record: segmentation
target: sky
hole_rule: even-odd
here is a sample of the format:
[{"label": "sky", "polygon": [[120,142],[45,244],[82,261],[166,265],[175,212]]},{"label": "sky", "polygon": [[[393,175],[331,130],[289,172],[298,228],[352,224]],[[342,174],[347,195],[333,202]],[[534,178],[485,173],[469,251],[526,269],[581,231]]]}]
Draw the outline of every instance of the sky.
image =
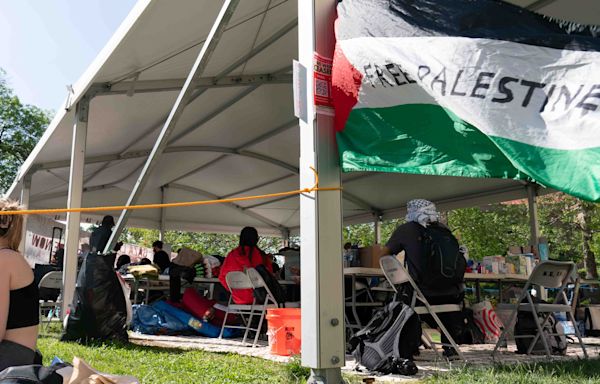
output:
[{"label": "sky", "polygon": [[67,86],[75,82],[104,46],[135,4],[136,0],[0,0],[0,68],[7,72],[7,79],[10,86],[23,103],[36,105],[41,108],[56,111],[67,96]]}]

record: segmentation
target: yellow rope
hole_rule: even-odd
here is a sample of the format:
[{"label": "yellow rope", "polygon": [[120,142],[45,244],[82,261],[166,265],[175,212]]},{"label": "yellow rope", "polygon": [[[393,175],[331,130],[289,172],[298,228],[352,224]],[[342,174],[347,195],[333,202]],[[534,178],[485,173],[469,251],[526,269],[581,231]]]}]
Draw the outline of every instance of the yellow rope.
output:
[{"label": "yellow rope", "polygon": [[266,199],[289,196],[316,191],[330,191],[341,190],[341,188],[334,187],[330,188],[318,188],[319,182],[318,172],[311,166],[311,170],[315,173],[315,183],[313,187],[284,192],[250,196],[222,199],[185,202],[148,204],[123,206],[107,206],[99,207],[77,208],[42,209],[30,210],[8,211],[0,211],[0,215],[19,215],[42,214],[51,214],[75,212],[88,213],[95,212],[131,210],[165,208],[184,207],[228,203],[260,199]]}]

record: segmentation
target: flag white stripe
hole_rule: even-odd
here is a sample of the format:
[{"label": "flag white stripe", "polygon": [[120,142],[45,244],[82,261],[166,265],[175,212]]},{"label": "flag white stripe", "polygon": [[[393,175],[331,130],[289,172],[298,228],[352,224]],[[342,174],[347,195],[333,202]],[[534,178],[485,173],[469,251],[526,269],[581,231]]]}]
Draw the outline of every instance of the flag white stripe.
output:
[{"label": "flag white stripe", "polygon": [[[439,36],[430,37],[388,38],[364,37],[338,41],[346,57],[364,76],[356,108],[380,108],[408,104],[438,104],[454,113],[486,134],[545,148],[572,150],[600,147],[600,52],[570,51],[527,45],[500,40]],[[502,81],[506,81],[504,90],[509,89],[513,97],[512,101],[504,103],[491,101],[506,99],[508,95],[500,91]],[[403,84],[405,77],[400,70],[416,80],[416,84]],[[572,102],[567,108],[567,90]],[[547,98],[546,108],[540,113],[542,106]],[[455,94],[450,94],[456,81]],[[535,83],[546,84],[543,88]]]}]

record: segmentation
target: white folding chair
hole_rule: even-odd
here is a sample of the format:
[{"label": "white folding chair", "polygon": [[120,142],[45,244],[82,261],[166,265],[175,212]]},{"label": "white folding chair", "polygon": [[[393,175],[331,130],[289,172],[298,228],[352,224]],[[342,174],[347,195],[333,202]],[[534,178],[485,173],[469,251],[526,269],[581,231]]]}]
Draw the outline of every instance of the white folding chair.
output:
[{"label": "white folding chair", "polygon": [[[536,336],[528,335],[512,335],[516,338],[534,338],[526,353],[530,355],[535,345],[540,337],[547,357],[551,358],[551,352],[546,337],[543,337],[543,330],[551,315],[556,312],[565,312],[568,320],[573,323],[574,333],[577,337],[585,358],[589,358],[573,314],[573,308],[568,302],[565,290],[567,285],[572,279],[576,272],[576,265],[571,262],[543,261],[533,270],[512,311],[507,324],[513,324],[519,310],[531,312],[536,323],[537,331]],[[558,292],[553,302],[549,304],[543,303],[534,303],[530,290],[534,286],[540,286],[546,288],[559,288]],[[510,329],[504,328],[492,353],[492,358],[494,358],[500,346],[507,337]],[[551,333],[550,336],[569,335],[573,335],[573,333]],[[526,298],[527,302],[521,302]],[[539,314],[542,317],[541,322]]]},{"label": "white folding chair", "polygon": [[[40,300],[39,305],[40,317],[44,316],[44,312],[48,311],[46,318],[46,329],[54,317],[60,319],[59,314],[60,307],[62,303],[60,293],[56,301],[48,300]],[[44,275],[38,284],[38,288],[59,289],[59,291],[62,287],[62,271],[53,271]]]},{"label": "white folding chair", "polygon": [[[225,328],[236,329],[245,329],[243,341],[245,345],[249,331],[255,332],[255,335],[252,347],[256,346],[266,313],[266,309],[271,299],[268,294],[263,303],[258,303],[254,297],[252,304],[237,304],[233,302],[233,293],[229,299],[219,337],[222,338]],[[254,286],[246,273],[239,271],[229,272],[226,276],[226,281],[230,291],[241,289],[249,289],[254,290]],[[227,325],[227,319],[230,314],[235,314],[240,315],[245,326],[235,325]],[[252,320],[256,315],[260,316],[257,328],[252,328]],[[278,305],[271,301],[274,306]],[[248,319],[244,318],[248,315]]]},{"label": "white folding chair", "polygon": [[264,288],[267,294],[267,305],[270,307],[276,307],[280,304],[282,304],[287,308],[300,308],[300,302],[292,302],[278,303],[275,297],[262,277],[258,271],[254,268],[249,268],[245,271],[250,280],[252,284],[254,289]]},{"label": "white folding chair", "polygon": [[[410,298],[410,307],[419,315],[431,315],[437,325],[444,336],[448,339],[449,343],[435,343],[426,331],[423,334],[427,342],[439,357],[439,352],[435,345],[440,345],[454,348],[461,360],[465,361],[464,355],[437,315],[439,313],[458,312],[462,311],[460,305],[456,304],[430,305],[423,294],[401,262],[393,256],[384,256],[380,258],[380,266],[386,278],[397,294],[398,292],[398,287],[407,283],[412,287],[412,295]],[[422,305],[417,306],[417,302],[421,303]]]}]

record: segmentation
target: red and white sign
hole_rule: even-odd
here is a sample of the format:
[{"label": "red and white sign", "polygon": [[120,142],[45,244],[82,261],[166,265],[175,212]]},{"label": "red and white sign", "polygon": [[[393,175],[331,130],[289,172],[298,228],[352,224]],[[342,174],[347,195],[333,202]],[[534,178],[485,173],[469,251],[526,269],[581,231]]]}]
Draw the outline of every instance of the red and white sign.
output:
[{"label": "red and white sign", "polygon": [[314,79],[314,105],[320,106],[333,107],[331,82],[332,76],[332,64],[333,60],[315,53],[314,56],[313,73]]}]

